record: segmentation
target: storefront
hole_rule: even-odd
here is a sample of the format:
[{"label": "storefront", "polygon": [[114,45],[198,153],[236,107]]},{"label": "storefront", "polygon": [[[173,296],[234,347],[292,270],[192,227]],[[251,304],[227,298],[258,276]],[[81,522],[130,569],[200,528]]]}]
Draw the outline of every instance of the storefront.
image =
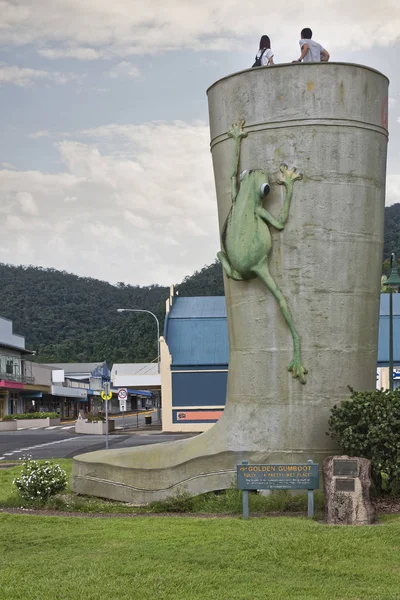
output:
[{"label": "storefront", "polygon": [[53,397],[60,398],[60,418],[78,418],[80,412],[86,414],[88,410],[88,389],[64,386],[60,385],[51,385],[51,393]]}]

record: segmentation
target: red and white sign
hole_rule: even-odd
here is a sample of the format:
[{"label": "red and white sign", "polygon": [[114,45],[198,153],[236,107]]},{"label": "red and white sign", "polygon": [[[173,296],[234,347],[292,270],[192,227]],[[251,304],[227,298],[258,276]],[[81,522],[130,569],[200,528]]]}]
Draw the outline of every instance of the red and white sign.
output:
[{"label": "red and white sign", "polygon": [[121,400],[126,400],[128,395],[127,390],[126,388],[120,388],[118,392],[118,399]]}]

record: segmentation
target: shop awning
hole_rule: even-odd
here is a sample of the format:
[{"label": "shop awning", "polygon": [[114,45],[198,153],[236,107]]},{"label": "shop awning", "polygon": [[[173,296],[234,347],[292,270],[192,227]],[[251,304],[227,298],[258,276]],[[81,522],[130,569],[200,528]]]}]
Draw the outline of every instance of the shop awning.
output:
[{"label": "shop awning", "polygon": [[129,395],[134,395],[148,397],[152,397],[153,395],[153,393],[147,390],[136,390],[130,389],[128,388],[127,390]]}]

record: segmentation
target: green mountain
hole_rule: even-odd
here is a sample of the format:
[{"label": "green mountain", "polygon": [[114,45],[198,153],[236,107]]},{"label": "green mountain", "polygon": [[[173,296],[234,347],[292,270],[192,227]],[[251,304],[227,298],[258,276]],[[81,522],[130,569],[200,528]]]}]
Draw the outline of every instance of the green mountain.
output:
[{"label": "green mountain", "polygon": [[[151,361],[157,357],[156,324],[151,315],[129,313],[119,314],[116,308],[139,308],[153,311],[159,319],[162,332],[165,313],[165,302],[169,294],[169,288],[161,286],[135,286],[119,283],[115,286],[103,281],[81,277],[52,269],[28,266],[15,266],[0,263],[0,315],[13,321],[15,332],[25,335],[26,347],[37,352],[36,359],[40,362],[80,362],[105,360],[110,364],[117,362]],[[221,266],[216,262],[182,281],[176,288],[181,295],[220,295],[224,293]]]},{"label": "green mountain", "polygon": [[[80,362],[105,360],[110,364],[117,362],[134,362],[155,360],[157,353],[155,320],[149,315],[129,313],[117,314],[117,308],[139,308],[153,311],[159,319],[162,329],[165,315],[165,303],[170,289],[162,286],[135,286],[119,283],[115,286],[103,281],[81,277],[52,269],[28,266],[15,266],[0,263],[0,315],[13,320],[15,332],[25,335],[26,347],[37,352],[36,359],[41,362]],[[182,296],[224,295],[221,265],[215,262],[183,280],[176,288]],[[388,259],[393,250],[400,259],[400,203],[385,208],[384,271],[388,270]]]}]

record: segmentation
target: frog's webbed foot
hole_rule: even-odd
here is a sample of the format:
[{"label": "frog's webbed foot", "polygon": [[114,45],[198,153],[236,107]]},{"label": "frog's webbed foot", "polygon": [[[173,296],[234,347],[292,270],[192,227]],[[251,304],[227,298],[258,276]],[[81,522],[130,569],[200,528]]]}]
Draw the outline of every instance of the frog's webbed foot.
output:
[{"label": "frog's webbed foot", "polygon": [[293,378],[298,379],[302,384],[306,384],[306,375],[308,371],[304,366],[302,363],[301,358],[298,358],[294,357],[290,364],[288,366],[288,371],[291,371],[293,374]]},{"label": "frog's webbed foot", "polygon": [[247,133],[243,131],[243,127],[245,123],[245,119],[240,119],[237,123],[233,123],[231,128],[227,133],[228,136],[238,140],[242,138],[247,137]]},{"label": "frog's webbed foot", "polygon": [[293,185],[294,182],[303,178],[302,173],[298,172],[295,166],[290,170],[286,164],[282,163],[280,166],[280,170],[282,174],[281,180],[278,180],[278,184],[287,186]]}]

